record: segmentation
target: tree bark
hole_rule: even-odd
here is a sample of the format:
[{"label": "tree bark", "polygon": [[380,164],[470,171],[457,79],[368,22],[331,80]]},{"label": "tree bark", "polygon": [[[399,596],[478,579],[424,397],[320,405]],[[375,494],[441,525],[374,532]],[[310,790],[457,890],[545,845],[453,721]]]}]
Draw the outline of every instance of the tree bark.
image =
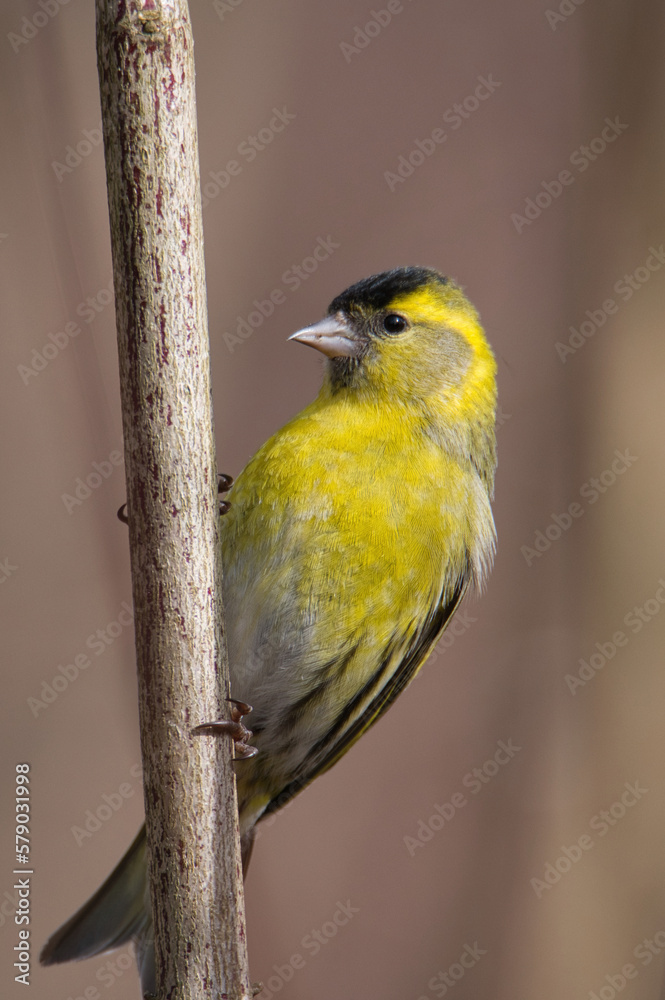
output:
[{"label": "tree bark", "polygon": [[159,997],[175,1000],[228,997],[239,1000],[252,997],[247,968],[244,907],[233,756],[228,736],[191,735],[196,724],[229,717],[229,680],[222,626],[216,465],[212,415],[194,82],[193,43],[186,0],[96,0],[98,57],[112,243],[122,407],[146,813]]}]

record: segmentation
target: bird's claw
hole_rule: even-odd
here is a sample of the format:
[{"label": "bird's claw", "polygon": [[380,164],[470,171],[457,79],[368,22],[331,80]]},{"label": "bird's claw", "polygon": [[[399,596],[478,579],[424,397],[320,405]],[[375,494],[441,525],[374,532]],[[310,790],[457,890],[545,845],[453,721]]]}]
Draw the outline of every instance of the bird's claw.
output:
[{"label": "bird's claw", "polygon": [[234,699],[227,699],[232,706],[231,712],[232,720],[238,722],[245,716],[251,713],[253,709],[252,706],[244,702]]},{"label": "bird's claw", "polygon": [[[231,487],[233,483],[233,477],[227,474],[218,473],[218,494],[226,493]],[[120,521],[127,525],[129,523],[128,519],[127,504],[126,502],[117,510],[117,516]],[[231,506],[230,502],[221,500],[219,504],[219,514],[222,515],[226,513],[230,510]]]},{"label": "bird's claw", "polygon": [[[233,477],[227,474],[218,473],[218,494],[226,493],[231,487],[233,483]],[[219,505],[219,515],[227,514],[231,507],[230,501],[220,500]]]},{"label": "bird's claw", "polygon": [[233,699],[227,699],[231,705],[231,720],[218,720],[196,726],[191,732],[196,733],[225,734],[231,736],[234,743],[235,759],[247,759],[257,755],[259,751],[257,747],[250,746],[248,742],[253,734],[242,722],[242,718],[252,712],[252,707],[246,703]]}]

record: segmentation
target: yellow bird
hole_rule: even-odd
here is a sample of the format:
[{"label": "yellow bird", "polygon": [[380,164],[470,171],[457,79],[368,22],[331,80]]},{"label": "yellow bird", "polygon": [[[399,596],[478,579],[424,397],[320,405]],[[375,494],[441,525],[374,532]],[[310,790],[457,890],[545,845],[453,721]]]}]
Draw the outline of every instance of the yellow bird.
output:
[{"label": "yellow bird", "polygon": [[[232,695],[254,705],[251,724],[258,755],[236,765],[243,858],[248,863],[255,825],[334,764],[381,715],[416,674],[446,626],[470,584],[481,585],[493,561],[495,534],[491,506],[496,459],[495,444],[496,365],[475,311],[458,286],[432,269],[408,266],[360,280],[332,301],[325,319],[294,334],[291,339],[318,349],[327,357],[323,385],[316,399],[264,444],[236,480],[229,494],[230,508],[221,521],[224,597]],[[145,851],[144,830],[95,896],[49,939],[40,957],[44,965],[92,956],[135,939],[144,992],[154,992],[154,961]]]}]

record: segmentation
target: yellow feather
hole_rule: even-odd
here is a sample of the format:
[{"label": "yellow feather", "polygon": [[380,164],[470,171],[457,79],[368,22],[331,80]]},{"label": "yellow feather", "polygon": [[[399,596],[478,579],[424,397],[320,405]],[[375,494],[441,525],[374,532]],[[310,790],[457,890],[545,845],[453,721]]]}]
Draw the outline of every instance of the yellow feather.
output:
[{"label": "yellow feather", "polygon": [[[326,376],[318,398],[272,437],[251,460],[229,492],[231,508],[221,519],[224,602],[233,696],[255,706],[249,721],[259,755],[241,762],[237,770],[241,831],[248,846],[256,820],[277,808],[335,762],[384,711],[421,666],[471,582],[480,583],[493,560],[494,528],[490,506],[495,465],[495,363],[476,313],[459,288],[428,269],[408,268],[372,277],[352,287],[333,301],[324,331],[330,335]],[[92,955],[131,938],[136,939],[144,992],[155,992],[151,919],[146,893],[144,841],[142,833],[98,893],[47,944],[42,957],[47,964]],[[317,335],[308,329],[306,342],[317,346]]]}]

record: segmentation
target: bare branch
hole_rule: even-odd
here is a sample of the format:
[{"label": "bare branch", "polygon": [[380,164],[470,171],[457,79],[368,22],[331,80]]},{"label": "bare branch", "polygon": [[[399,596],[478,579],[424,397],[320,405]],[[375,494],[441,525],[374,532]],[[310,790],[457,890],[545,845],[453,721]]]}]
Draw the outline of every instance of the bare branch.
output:
[{"label": "bare branch", "polygon": [[212,418],[194,85],[193,43],[186,0],[97,0],[97,41],[113,256],[139,687],[141,731],[159,995],[174,1000],[229,997],[238,1000],[251,997],[247,966],[242,878],[231,745],[229,737],[192,734],[195,725],[228,717],[229,678],[221,625],[216,466]]}]

